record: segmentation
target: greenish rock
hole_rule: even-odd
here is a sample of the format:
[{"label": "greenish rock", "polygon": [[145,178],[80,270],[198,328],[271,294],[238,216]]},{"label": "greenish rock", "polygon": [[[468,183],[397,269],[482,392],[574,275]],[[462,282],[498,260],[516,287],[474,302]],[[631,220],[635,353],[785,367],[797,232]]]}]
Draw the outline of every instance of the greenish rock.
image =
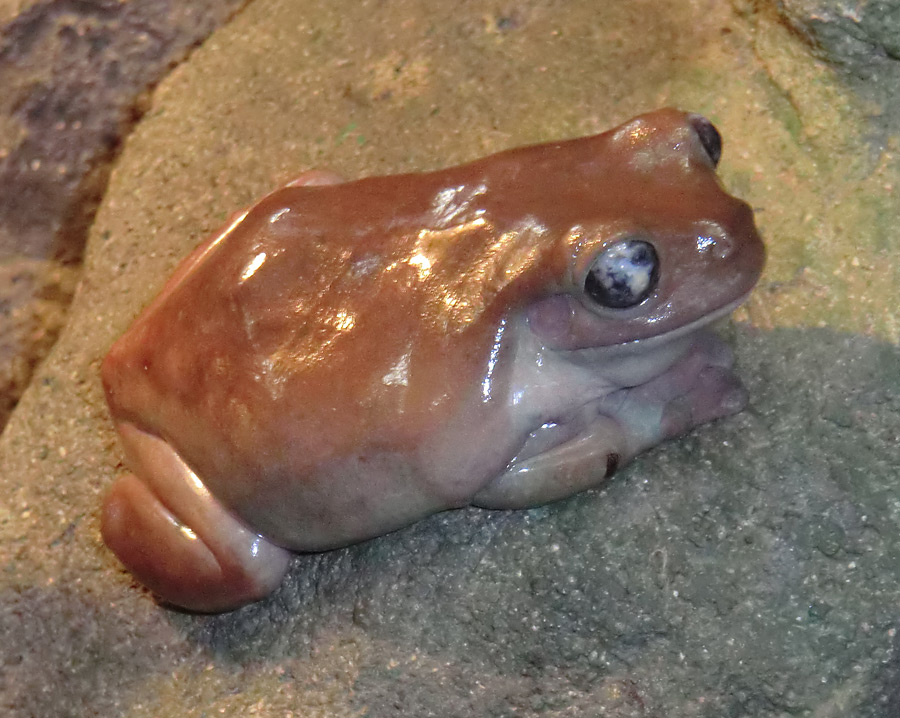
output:
[{"label": "greenish rock", "polygon": [[864,97],[881,106],[876,123],[897,130],[898,104],[900,100],[900,3],[896,0],[880,0],[850,3],[839,0],[777,0],[774,4],[793,28],[799,31],[824,59],[841,69],[851,86]]}]

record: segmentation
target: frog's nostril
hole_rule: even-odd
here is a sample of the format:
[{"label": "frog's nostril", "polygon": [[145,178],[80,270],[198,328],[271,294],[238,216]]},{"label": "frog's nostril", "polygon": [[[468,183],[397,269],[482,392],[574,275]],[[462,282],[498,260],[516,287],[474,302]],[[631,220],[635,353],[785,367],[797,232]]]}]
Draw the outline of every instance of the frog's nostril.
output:
[{"label": "frog's nostril", "polygon": [[688,119],[691,125],[697,134],[704,149],[712,162],[713,166],[717,166],[721,157],[722,151],[722,139],[720,134],[714,125],[704,116],[697,114],[691,114]]},{"label": "frog's nostril", "polygon": [[728,259],[734,251],[735,247],[734,243],[728,234],[723,233],[700,232],[696,237],[696,245],[699,253],[721,260]]}]

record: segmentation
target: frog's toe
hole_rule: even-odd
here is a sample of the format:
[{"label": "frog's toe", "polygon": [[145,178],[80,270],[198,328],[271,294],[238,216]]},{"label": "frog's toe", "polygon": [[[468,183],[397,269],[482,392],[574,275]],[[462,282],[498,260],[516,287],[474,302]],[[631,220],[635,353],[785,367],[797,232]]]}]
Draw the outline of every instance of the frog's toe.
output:
[{"label": "frog's toe", "polygon": [[661,420],[661,435],[666,438],[672,438],[685,433],[694,427],[725,416],[739,412],[747,404],[747,392],[734,374],[728,369],[716,366],[708,366],[700,372],[695,383],[688,392],[671,400],[664,408]]}]

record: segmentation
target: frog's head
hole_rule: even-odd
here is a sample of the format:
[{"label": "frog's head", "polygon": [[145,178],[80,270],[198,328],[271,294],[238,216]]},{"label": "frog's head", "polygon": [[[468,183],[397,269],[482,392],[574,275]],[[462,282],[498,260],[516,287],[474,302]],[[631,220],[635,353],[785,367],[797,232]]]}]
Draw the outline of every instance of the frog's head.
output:
[{"label": "frog's head", "polygon": [[744,301],[761,274],[765,253],[748,205],[722,190],[715,171],[723,145],[717,129],[704,117],[667,109],[643,115],[606,134],[558,145],[558,154],[578,153],[566,160],[566,187],[550,187],[543,213],[558,239],[549,295],[531,304],[526,313],[530,327],[546,345],[558,349],[617,346],[640,340],[645,345],[683,335],[728,313]]}]

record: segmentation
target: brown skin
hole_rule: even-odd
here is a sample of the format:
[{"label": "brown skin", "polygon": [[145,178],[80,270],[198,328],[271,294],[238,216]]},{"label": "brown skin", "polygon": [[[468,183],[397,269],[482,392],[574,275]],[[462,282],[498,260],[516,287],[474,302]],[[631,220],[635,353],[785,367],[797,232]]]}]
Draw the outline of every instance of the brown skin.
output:
[{"label": "brown skin", "polygon": [[[437,511],[473,502],[514,506],[556,498],[543,469],[533,491],[518,496],[493,489],[533,429],[509,404],[526,344],[575,358],[569,350],[612,351],[694,326],[746,296],[759,276],[765,254],[746,204],[722,192],[695,119],[674,110],[661,110],[602,135],[508,151],[440,172],[370,178],[339,185],[328,175],[314,175],[267,195],[232,227],[194,252],[105,358],[102,375],[111,411],[136,476],[119,480],[104,510],[104,538],[135,574],[168,600],[204,611],[231,607],[271,590],[275,577],[254,586],[231,555],[228,536],[237,531],[245,548],[257,531],[268,538],[279,573],[287,563],[276,543],[297,550],[318,550],[372,537]],[[583,291],[584,274],[597,254],[624,236],[650,237],[662,266],[658,286],[647,300],[628,310],[593,306]],[[589,462],[600,477],[644,447],[627,421],[612,416],[595,424],[600,457],[574,449],[563,496],[597,482],[581,478]],[[654,442],[729,411],[705,399],[683,426],[648,430]],[[675,392],[694,392],[698,376],[719,350],[703,351]],[[182,551],[188,508],[199,495],[200,538]],[[647,369],[647,379],[691,353],[686,343]],[[590,378],[598,403],[608,390]],[[697,237],[709,235],[715,243],[700,251]],[[541,381],[525,371],[529,388]],[[716,397],[732,389],[725,381]]]}]

